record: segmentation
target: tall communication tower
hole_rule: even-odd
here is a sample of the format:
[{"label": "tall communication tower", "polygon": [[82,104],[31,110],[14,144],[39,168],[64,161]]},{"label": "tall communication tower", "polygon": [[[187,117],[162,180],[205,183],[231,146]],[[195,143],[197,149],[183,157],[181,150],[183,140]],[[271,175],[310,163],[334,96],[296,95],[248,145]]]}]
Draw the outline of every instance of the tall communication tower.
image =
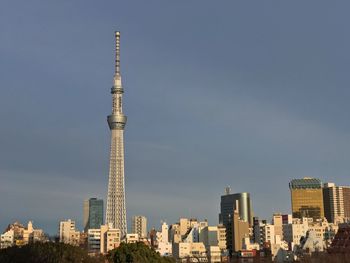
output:
[{"label": "tall communication tower", "polygon": [[120,229],[122,236],[127,233],[126,211],[125,198],[124,160],[124,138],[123,140],[124,129],[127,118],[122,111],[122,97],[124,91],[122,85],[120,69],[120,32],[116,31],[115,35],[116,50],[115,63],[114,84],[111,90],[112,98],[112,113],[107,118],[108,124],[111,131],[110,157],[109,168],[109,175],[108,188],[106,212],[106,224],[112,224],[114,228]]}]

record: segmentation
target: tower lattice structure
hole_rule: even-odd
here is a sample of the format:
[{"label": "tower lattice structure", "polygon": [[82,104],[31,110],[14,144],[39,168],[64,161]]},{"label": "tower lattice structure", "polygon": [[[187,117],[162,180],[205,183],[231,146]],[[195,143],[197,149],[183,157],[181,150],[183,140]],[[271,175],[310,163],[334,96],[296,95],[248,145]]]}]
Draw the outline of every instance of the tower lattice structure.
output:
[{"label": "tower lattice structure", "polygon": [[110,157],[109,164],[109,175],[107,199],[106,214],[106,224],[112,224],[114,228],[119,228],[123,237],[127,232],[126,212],[125,197],[124,161],[124,141],[123,137],[125,124],[127,119],[122,110],[122,100],[123,90],[120,69],[120,32],[116,31],[115,34],[115,40],[116,48],[114,82],[111,90],[112,98],[112,113],[107,118],[108,124],[111,131]]}]

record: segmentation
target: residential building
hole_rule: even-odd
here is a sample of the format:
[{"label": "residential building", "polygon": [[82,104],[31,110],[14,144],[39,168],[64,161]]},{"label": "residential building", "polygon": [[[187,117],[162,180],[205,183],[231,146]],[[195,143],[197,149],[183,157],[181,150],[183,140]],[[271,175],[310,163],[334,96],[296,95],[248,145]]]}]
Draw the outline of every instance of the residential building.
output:
[{"label": "residential building", "polygon": [[277,235],[281,237],[282,240],[283,238],[283,217],[281,213],[274,213],[272,219],[272,223],[274,227],[275,236],[276,235]]},{"label": "residential building", "polygon": [[318,236],[317,235],[315,232],[311,231],[307,231],[306,236],[301,239],[300,244],[298,247],[297,255],[298,254],[302,254],[306,253],[311,255],[312,253],[317,252],[322,252],[326,249],[326,245],[322,237]]},{"label": "residential building", "polygon": [[212,246],[219,247],[220,251],[226,251],[226,230],[224,226],[223,225],[220,225],[216,226],[207,226],[201,229],[200,228],[199,237],[199,242],[203,242],[206,248],[208,249]]},{"label": "residential building", "polygon": [[342,186],[337,186],[333,183],[325,183],[323,189],[324,211],[327,221],[332,223],[348,221],[350,218],[350,187]]},{"label": "residential building", "polygon": [[75,221],[68,219],[69,220],[62,221],[60,222],[59,229],[59,241],[67,244],[76,245],[78,246],[80,242],[80,233],[75,227]]},{"label": "residential building", "polygon": [[346,222],[350,222],[350,188],[349,186],[345,187],[343,185],[343,190],[344,206],[344,217],[346,221]]},{"label": "residential building", "polygon": [[23,244],[26,244],[36,242],[42,242],[46,241],[46,237],[43,230],[41,229],[34,229],[32,221],[29,221],[26,229],[23,230]]},{"label": "residential building", "polygon": [[[255,242],[259,244],[261,248],[268,246],[270,247],[273,244],[275,244],[275,226],[271,224],[270,224],[266,222],[268,221],[264,220],[259,221],[257,217],[254,217],[254,238]],[[282,234],[277,236],[280,238]],[[282,230],[280,231],[283,232]]]},{"label": "residential building", "polygon": [[140,216],[133,216],[132,219],[132,228],[131,232],[138,235],[141,238],[146,238],[147,236],[147,218],[144,216],[138,215]]},{"label": "residential building", "polygon": [[47,241],[47,238],[44,233],[42,229],[34,229],[32,221],[29,221],[26,228],[21,224],[18,222],[9,225],[1,236],[1,246],[4,247],[8,247],[13,245],[22,246],[30,243],[39,242],[43,242]]},{"label": "residential building", "polygon": [[[13,230],[14,232],[14,236],[15,242],[19,240],[23,241],[23,233],[25,229],[24,224],[23,226],[20,222],[16,221],[15,223],[9,224],[5,231],[6,232],[10,230]],[[16,244],[19,245],[21,244]]]},{"label": "residential building", "polygon": [[283,225],[283,232],[284,240],[289,243],[290,249],[293,250],[294,245],[299,245],[302,237],[305,237],[309,227],[309,222],[313,222],[313,218],[304,218],[300,219],[298,218],[294,218],[292,222],[293,223],[289,224]]},{"label": "residential building", "polygon": [[246,251],[250,251],[254,250],[258,251],[260,250],[260,246],[259,243],[252,243],[250,239],[250,237],[246,236],[243,240],[242,250]]},{"label": "residential building", "polygon": [[222,254],[221,249],[217,246],[210,246],[207,248],[207,252],[208,262],[213,263],[220,263],[222,262],[221,257],[222,259]]},{"label": "residential building", "polygon": [[291,198],[293,218],[300,218],[304,217],[313,218],[314,220],[324,218],[324,206],[323,199],[322,182],[318,179],[306,177],[302,179],[294,179],[290,182],[289,186],[291,193]]},{"label": "residential building", "polygon": [[135,243],[139,242],[140,239],[138,234],[127,234],[126,237],[126,243]]},{"label": "residential building", "polygon": [[176,224],[172,224],[169,229],[169,241],[172,243],[178,243],[182,241],[182,238],[180,228],[180,224],[178,223],[174,223]]},{"label": "residential building", "polygon": [[270,247],[272,258],[275,262],[291,262],[292,258],[292,253],[289,249],[289,243],[281,239],[279,235],[276,235],[275,238],[275,243],[270,245]]},{"label": "residential building", "polygon": [[119,246],[121,242],[121,231],[118,229],[114,229],[111,224],[109,225],[101,225],[99,229],[89,229],[88,232],[88,251],[91,253],[98,253],[105,254],[109,251]]},{"label": "residential building", "polygon": [[179,243],[174,243],[173,246],[173,257],[179,261],[180,262],[208,262],[208,259],[205,246],[202,242],[190,243],[181,242]]},{"label": "residential building", "polygon": [[83,222],[84,232],[87,232],[88,229],[98,229],[103,223],[103,199],[91,198],[90,199],[84,200],[84,205]]},{"label": "residential building", "polygon": [[100,228],[98,229],[88,229],[88,251],[91,253],[99,253],[101,249],[101,230]]},{"label": "residential building", "polygon": [[157,242],[158,246],[157,245],[156,251],[160,253],[160,255],[164,256],[168,256],[172,255],[172,243],[169,242],[169,227],[166,222],[163,222],[161,229],[161,231],[156,233],[157,238]]},{"label": "residential building", "polygon": [[14,244],[15,246],[15,233],[13,229],[11,229],[1,234],[0,247],[1,249],[13,246]]},{"label": "residential building", "polygon": [[221,251],[226,251],[227,246],[226,235],[226,229],[224,225],[220,224],[217,226],[218,234],[218,247],[219,247]]},{"label": "residential building", "polygon": [[101,233],[100,240],[100,253],[105,254],[109,251],[119,246],[121,241],[121,231],[112,227],[112,224],[108,225],[101,225],[100,229]]}]

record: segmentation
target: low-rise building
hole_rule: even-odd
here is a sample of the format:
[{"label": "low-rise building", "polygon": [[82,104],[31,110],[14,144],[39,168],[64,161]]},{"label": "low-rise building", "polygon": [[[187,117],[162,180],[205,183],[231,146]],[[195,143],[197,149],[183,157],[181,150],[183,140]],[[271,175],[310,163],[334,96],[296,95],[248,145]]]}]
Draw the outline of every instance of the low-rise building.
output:
[{"label": "low-rise building", "polygon": [[21,223],[20,225],[19,221],[9,225],[5,232],[1,235],[1,247],[7,247],[15,245],[20,246],[35,242],[43,242],[47,241],[47,238],[44,233],[42,229],[34,229],[32,221],[29,221],[26,229]]},{"label": "low-rise building", "polygon": [[137,234],[126,234],[126,243],[135,243],[139,242],[139,235]]},{"label": "low-rise building", "polygon": [[294,218],[291,224],[287,224],[283,225],[283,232],[284,240],[289,243],[289,246],[290,250],[293,250],[294,246],[300,244],[301,237],[305,237],[309,227],[309,222],[311,222],[314,220],[311,218],[304,218],[300,219],[298,218]]},{"label": "low-rise building", "polygon": [[1,249],[13,246],[15,243],[15,234],[13,229],[10,229],[1,235],[1,240],[0,247]]},{"label": "low-rise building", "polygon": [[185,262],[208,262],[208,259],[205,246],[202,242],[191,243],[187,243],[181,242],[179,243],[173,243],[173,255],[177,260]]},{"label": "low-rise building", "polygon": [[208,262],[213,263],[218,263],[222,262],[221,257],[222,259],[222,253],[220,248],[218,247],[220,246],[209,246],[209,249],[208,247],[207,252]]}]

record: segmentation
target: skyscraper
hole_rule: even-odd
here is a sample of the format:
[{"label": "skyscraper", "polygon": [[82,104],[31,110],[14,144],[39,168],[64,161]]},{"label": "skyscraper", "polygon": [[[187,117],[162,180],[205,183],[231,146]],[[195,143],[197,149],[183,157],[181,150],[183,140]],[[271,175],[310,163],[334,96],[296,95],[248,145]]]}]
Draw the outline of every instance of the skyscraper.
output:
[{"label": "skyscraper", "polygon": [[[249,225],[253,225],[253,213],[251,201],[250,196],[250,194],[246,192],[240,193],[231,194],[229,189],[226,189],[226,191],[225,195],[222,195],[221,198],[220,209],[219,222],[225,225],[228,219],[229,214],[232,217],[236,209],[238,210],[240,219],[245,221],[249,223]],[[238,207],[236,207],[236,202],[238,205]]]},{"label": "skyscraper", "polygon": [[83,223],[84,231],[87,232],[89,228],[90,229],[99,229],[100,227],[103,223],[103,200],[95,198],[89,198],[91,199],[84,200],[84,206]]},{"label": "skyscraper", "polygon": [[111,90],[112,98],[112,114],[108,116],[107,120],[111,133],[110,155],[109,174],[106,214],[106,223],[109,224],[111,223],[114,228],[120,229],[122,237],[127,233],[126,213],[125,196],[124,169],[124,141],[123,137],[125,124],[127,119],[122,110],[122,96],[124,91],[122,85],[120,69],[120,32],[115,32],[116,50],[115,65],[114,82]]},{"label": "skyscraper", "polygon": [[225,191],[225,195],[221,195],[220,211],[219,218],[219,222],[225,226],[226,230],[226,234],[227,248],[231,256],[234,250],[241,245],[238,240],[248,227],[253,224],[253,215],[252,206],[250,198],[250,194],[246,192],[233,194],[230,193],[230,189],[228,186]]},{"label": "skyscraper", "polygon": [[133,216],[132,219],[132,233],[138,234],[140,238],[146,238],[147,236],[147,218],[144,216]]},{"label": "skyscraper", "polygon": [[345,219],[348,220],[350,217],[350,187],[342,186],[336,186],[333,182],[324,184],[323,192],[324,210],[325,216],[329,222],[335,223],[337,221],[341,221]]},{"label": "skyscraper", "polygon": [[318,179],[306,177],[302,179],[294,179],[289,183],[289,187],[291,192],[291,196],[292,210],[293,218],[299,218],[306,217],[316,219],[324,218],[324,206],[323,201],[322,182]]}]

